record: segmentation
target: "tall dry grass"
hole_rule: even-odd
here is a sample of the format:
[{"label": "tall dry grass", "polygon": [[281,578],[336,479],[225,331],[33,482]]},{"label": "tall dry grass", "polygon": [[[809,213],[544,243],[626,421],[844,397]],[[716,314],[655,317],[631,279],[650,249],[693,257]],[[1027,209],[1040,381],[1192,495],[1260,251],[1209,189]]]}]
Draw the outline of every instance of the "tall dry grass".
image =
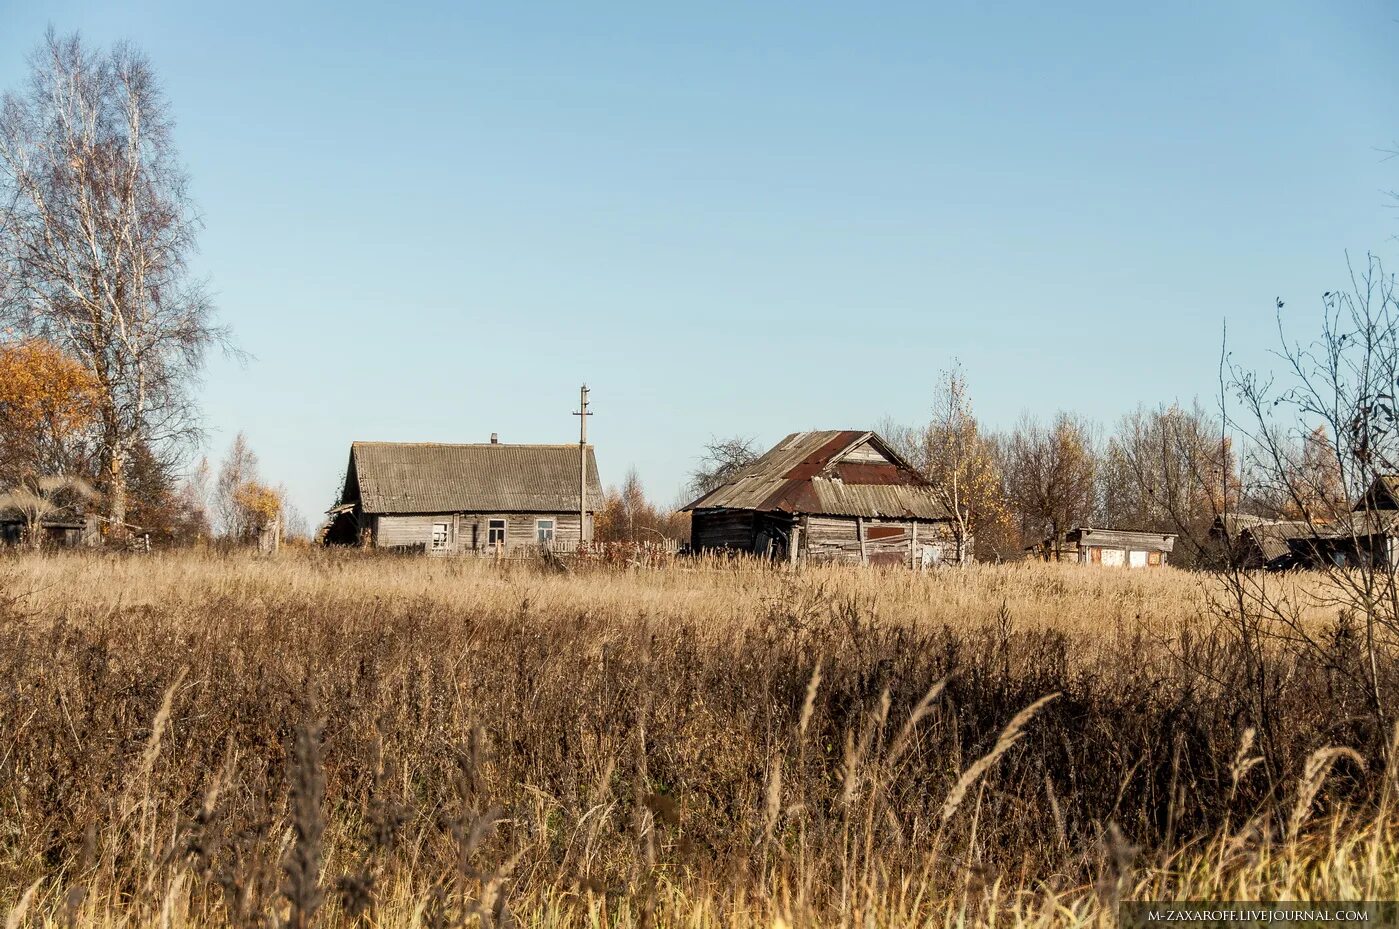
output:
[{"label": "tall dry grass", "polygon": [[743,564],[554,574],[528,565],[316,552],[277,559],[189,554],[142,558],[65,555],[0,563],[0,734],[0,901],[16,924],[437,925],[931,925],[952,921],[1072,924],[1104,918],[1123,896],[1390,896],[1398,889],[1386,747],[1344,671],[1344,642],[1332,662],[1271,649],[1270,731],[1287,733],[1285,746],[1259,747],[1240,656],[1205,576],[1033,566],[982,567],[925,574],[824,568],[790,572]]}]

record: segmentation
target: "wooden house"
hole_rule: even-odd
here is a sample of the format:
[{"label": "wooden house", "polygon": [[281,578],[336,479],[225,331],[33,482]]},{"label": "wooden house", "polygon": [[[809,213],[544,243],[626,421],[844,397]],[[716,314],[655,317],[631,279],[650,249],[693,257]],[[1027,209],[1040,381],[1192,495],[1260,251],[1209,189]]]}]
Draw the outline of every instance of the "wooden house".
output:
[{"label": "wooden house", "polygon": [[1266,568],[1273,569],[1291,566],[1295,560],[1292,542],[1309,534],[1311,530],[1306,520],[1279,520],[1248,514],[1231,512],[1217,516],[1210,528],[1210,539],[1222,557],[1221,563],[1248,569]]},{"label": "wooden house", "polygon": [[1337,519],[1324,523],[1300,523],[1301,527],[1289,540],[1292,558],[1286,566],[1309,567],[1366,567],[1399,566],[1399,475],[1378,475],[1359,498],[1350,512]]},{"label": "wooden house", "polygon": [[1240,567],[1276,570],[1293,568],[1346,567],[1399,564],[1399,475],[1378,475],[1347,513],[1334,514],[1324,519],[1275,519],[1248,514],[1230,513],[1217,517],[1211,528],[1211,538],[1233,556],[1233,563]]},{"label": "wooden house", "polygon": [[456,444],[356,442],[352,445],[340,502],[330,513],[321,538],[328,544],[360,544],[383,549],[418,550],[433,554],[507,553],[546,546],[556,551],[576,549],[581,541],[591,539],[593,514],[603,500],[593,447],[586,445],[587,503],[586,527],[580,518],[581,445],[530,445],[497,443],[494,436],[489,444]]},{"label": "wooden house", "polygon": [[970,552],[970,543],[956,545],[955,521],[939,493],[873,431],[842,430],[792,433],[725,483],[685,507],[692,514],[691,545],[695,551],[730,551],[790,561],[831,562],[923,566],[958,559],[958,550]]},{"label": "wooden house", "polygon": [[[42,536],[41,545],[46,548],[55,547],[69,548],[92,544],[97,538],[97,518],[90,516],[65,514],[46,517],[39,523]],[[18,514],[0,511],[0,545],[17,546],[25,542],[27,526],[24,518]]]},{"label": "wooden house", "polygon": [[1355,512],[1374,511],[1384,512],[1399,511],[1399,475],[1391,474],[1378,475],[1353,507]]},{"label": "wooden house", "polygon": [[1324,525],[1313,526],[1289,539],[1290,559],[1267,567],[1327,567],[1362,567],[1399,566],[1399,512],[1391,511],[1352,512],[1340,520]]},{"label": "wooden house", "polygon": [[1170,534],[1084,527],[1079,527],[1064,533],[1061,540],[1047,539],[1026,550],[1031,556],[1047,561],[1130,568],[1157,567],[1166,565],[1175,543],[1176,535]]}]

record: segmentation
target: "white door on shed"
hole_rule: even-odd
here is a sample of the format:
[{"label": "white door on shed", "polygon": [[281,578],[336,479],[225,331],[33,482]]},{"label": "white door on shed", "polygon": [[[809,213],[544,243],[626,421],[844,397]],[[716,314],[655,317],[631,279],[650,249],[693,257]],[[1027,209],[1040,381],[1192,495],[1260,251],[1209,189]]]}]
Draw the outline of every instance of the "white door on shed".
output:
[{"label": "white door on shed", "polygon": [[1112,548],[1103,548],[1102,553],[1101,564],[1106,567],[1123,567],[1125,559],[1125,554],[1124,550]]},{"label": "white door on shed", "polygon": [[1148,563],[1147,551],[1132,550],[1129,554],[1129,567],[1134,568],[1146,567]]}]

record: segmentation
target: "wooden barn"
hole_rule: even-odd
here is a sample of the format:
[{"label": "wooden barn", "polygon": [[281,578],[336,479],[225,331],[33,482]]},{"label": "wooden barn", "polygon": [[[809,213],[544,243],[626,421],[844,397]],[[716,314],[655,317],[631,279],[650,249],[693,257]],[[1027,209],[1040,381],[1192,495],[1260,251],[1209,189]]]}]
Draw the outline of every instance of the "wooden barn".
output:
[{"label": "wooden barn", "polygon": [[[839,430],[794,433],[718,487],[686,506],[692,515],[691,542],[693,550],[749,553],[781,560],[924,566],[958,559],[954,518],[935,489],[872,431]],[[970,552],[969,541],[960,550]]]},{"label": "wooden barn", "polygon": [[[490,444],[460,444],[353,442],[340,503],[329,512],[322,540],[328,544],[361,544],[384,549],[419,550],[432,554],[503,554],[544,545],[556,551],[569,551],[592,537],[593,514],[603,498],[593,446],[501,444],[492,437]],[[580,496],[584,459],[587,478],[586,527],[580,517]]]},{"label": "wooden barn", "polygon": [[1079,527],[1064,533],[1061,540],[1047,539],[1026,550],[1033,557],[1048,561],[1129,568],[1161,567],[1167,564],[1177,536],[1171,534],[1085,527]]}]

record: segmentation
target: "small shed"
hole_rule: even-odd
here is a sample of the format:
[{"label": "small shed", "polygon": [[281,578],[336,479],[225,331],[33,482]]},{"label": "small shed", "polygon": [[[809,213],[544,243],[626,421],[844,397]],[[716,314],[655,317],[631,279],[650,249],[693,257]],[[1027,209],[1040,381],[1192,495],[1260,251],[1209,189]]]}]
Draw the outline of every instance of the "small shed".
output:
[{"label": "small shed", "polygon": [[1166,565],[1177,536],[1172,534],[1086,527],[1077,527],[1065,533],[1060,541],[1050,537],[1026,550],[1032,556],[1046,561],[1130,568],[1160,567]]},{"label": "small shed", "polygon": [[[594,512],[603,500],[593,446],[504,444],[493,439],[489,444],[353,442],[340,501],[330,512],[319,536],[326,544],[359,544],[377,548],[424,551],[431,554],[508,553],[513,550],[548,548],[571,551],[590,537]],[[580,519],[580,497],[584,466],[587,474],[587,525]]]},{"label": "small shed", "polygon": [[684,507],[692,514],[691,545],[695,551],[731,551],[790,561],[923,566],[969,558],[970,539],[958,544],[955,520],[937,490],[874,432],[861,430],[827,430],[792,433],[729,480]]},{"label": "small shed", "polygon": [[[39,525],[42,548],[72,548],[94,544],[98,540],[97,516],[90,514],[76,513],[58,513],[41,519]],[[17,546],[29,542],[26,538],[28,522],[20,513],[0,509],[0,546]]]}]

